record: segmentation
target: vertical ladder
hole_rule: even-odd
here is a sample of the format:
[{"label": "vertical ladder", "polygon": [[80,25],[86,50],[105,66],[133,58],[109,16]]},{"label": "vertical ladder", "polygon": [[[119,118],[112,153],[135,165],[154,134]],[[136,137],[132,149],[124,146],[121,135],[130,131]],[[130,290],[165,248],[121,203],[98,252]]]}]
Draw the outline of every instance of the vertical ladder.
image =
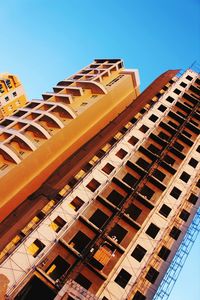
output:
[{"label": "vertical ladder", "polygon": [[200,208],[199,208],[196,213],[191,224],[188,229],[181,244],[180,245],[164,277],[160,284],[159,288],[154,296],[153,300],[167,300],[171,292],[180,273],[186,260],[191,249],[197,237],[200,230]]}]

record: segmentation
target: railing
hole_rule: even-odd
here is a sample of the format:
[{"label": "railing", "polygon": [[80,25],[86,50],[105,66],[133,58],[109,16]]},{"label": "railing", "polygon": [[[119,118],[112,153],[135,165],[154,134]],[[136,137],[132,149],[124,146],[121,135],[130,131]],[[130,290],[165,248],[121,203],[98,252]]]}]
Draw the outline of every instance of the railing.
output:
[{"label": "railing", "polygon": [[92,300],[98,300],[98,298],[93,294],[83,287],[73,280],[69,279],[54,299],[54,300],[58,300],[65,299],[67,295],[71,297],[73,297],[74,300],[87,300],[85,299]]}]

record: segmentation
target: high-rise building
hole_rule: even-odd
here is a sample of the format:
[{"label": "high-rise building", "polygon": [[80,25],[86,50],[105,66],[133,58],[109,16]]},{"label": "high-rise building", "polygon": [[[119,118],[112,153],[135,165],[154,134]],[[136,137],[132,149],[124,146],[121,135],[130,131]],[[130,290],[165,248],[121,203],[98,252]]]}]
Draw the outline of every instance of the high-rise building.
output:
[{"label": "high-rise building", "polygon": [[18,77],[14,75],[6,73],[2,73],[1,75],[0,73],[0,120],[1,120],[5,117],[13,114],[14,112],[15,111],[21,107],[23,107],[27,101],[26,95],[22,85]]},{"label": "high-rise building", "polygon": [[53,88],[54,92],[43,94],[43,100],[33,100],[0,123],[2,129],[1,150],[2,166],[0,170],[1,215],[0,234],[0,279],[6,299],[64,299],[139,300],[152,299],[199,206],[200,170],[199,162],[200,152],[199,138],[200,124],[200,81],[198,73],[189,69],[181,75],[178,70],[167,71],[156,79],[143,93],[139,94],[139,80],[138,71],[124,69],[121,59],[98,59],[73,76],[60,82]]}]

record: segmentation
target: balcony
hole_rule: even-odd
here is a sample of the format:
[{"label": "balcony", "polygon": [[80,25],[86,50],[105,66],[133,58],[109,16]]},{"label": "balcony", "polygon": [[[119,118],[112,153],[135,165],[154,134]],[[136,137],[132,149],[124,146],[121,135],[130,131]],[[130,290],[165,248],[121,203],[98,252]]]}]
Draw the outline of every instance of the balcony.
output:
[{"label": "balcony", "polygon": [[65,242],[64,243],[68,248],[70,250],[77,255],[79,253],[81,253],[86,250],[89,246],[91,242],[95,237],[96,235],[95,231],[90,228],[89,227],[88,225],[84,224],[81,220],[77,220],[70,228],[67,232],[63,237],[61,241]]},{"label": "balcony", "polygon": [[104,205],[100,201],[96,200],[84,211],[83,216],[85,218],[90,222],[96,227],[100,229],[101,228],[102,228],[113,214],[113,213],[109,208]]},{"label": "balcony", "polygon": [[148,215],[151,210],[149,207],[148,207],[143,203],[134,197],[135,198],[131,198],[127,208],[126,208],[125,212],[132,220],[136,222],[140,225],[144,224],[143,223],[146,219]]},{"label": "balcony", "polygon": [[183,103],[187,105],[192,108],[196,106],[198,102],[198,100],[190,94],[186,93],[184,93],[182,97],[182,99]]},{"label": "balcony", "polygon": [[116,183],[112,182],[101,192],[100,197],[104,198],[109,202],[115,207],[117,207],[123,203],[125,198],[128,194],[123,188],[119,187]]},{"label": "balcony", "polygon": [[139,182],[142,177],[139,173],[132,169],[127,165],[120,169],[120,171],[114,176],[117,178],[121,181],[122,181],[126,184],[132,188],[134,188]]},{"label": "balcony", "polygon": [[75,263],[76,259],[74,255],[73,255],[67,250],[62,246],[62,244],[57,243],[53,248],[51,252],[46,256],[44,258],[37,267],[38,271],[42,273],[45,277],[49,277],[51,281],[57,282],[59,279],[59,281],[63,281],[66,276],[66,274],[70,267]]},{"label": "balcony", "polygon": [[160,165],[158,165],[156,169],[153,171],[152,176],[161,182],[162,182],[163,185],[167,186],[173,175]]},{"label": "balcony", "polygon": [[26,299],[40,299],[42,294],[43,299],[47,299],[52,300],[54,299],[56,295],[56,291],[50,288],[50,284],[48,285],[41,279],[41,275],[39,278],[38,273],[36,277],[36,275],[33,275],[29,281],[14,298],[15,300]]},{"label": "balcony", "polygon": [[149,201],[153,204],[155,204],[158,200],[163,192],[160,188],[155,185],[155,182],[154,184],[149,181],[147,181],[140,189],[138,192],[143,198]]},{"label": "balcony", "polygon": [[191,91],[197,95],[194,96],[199,97],[200,97],[200,88],[197,87],[199,86],[191,85],[189,89]]},{"label": "balcony", "polygon": [[142,169],[142,170],[147,171],[149,170],[152,164],[152,159],[151,159],[142,153],[141,154],[138,150],[136,153],[129,158],[129,161],[134,164],[135,164]]},{"label": "balcony", "polygon": [[115,245],[119,244],[122,248],[126,249],[130,243],[133,239],[137,232],[137,229],[131,224],[127,223],[127,221],[123,219],[118,219],[120,220],[116,220],[113,224],[115,224],[109,232],[108,234],[109,238],[109,241]]},{"label": "balcony", "polygon": [[106,277],[108,276],[115,266],[118,261],[122,255],[122,254],[116,246],[111,243],[107,241],[106,241],[99,247],[95,251],[92,257],[89,261],[89,264],[95,269],[101,272]]}]

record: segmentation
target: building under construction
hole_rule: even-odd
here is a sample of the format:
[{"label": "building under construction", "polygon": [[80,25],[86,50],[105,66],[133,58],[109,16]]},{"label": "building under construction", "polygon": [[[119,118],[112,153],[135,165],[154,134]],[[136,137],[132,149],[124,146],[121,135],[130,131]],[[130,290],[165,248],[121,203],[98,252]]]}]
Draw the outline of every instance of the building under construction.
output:
[{"label": "building under construction", "polygon": [[200,80],[199,73],[190,69],[181,74],[178,70],[170,70],[161,75],[140,94],[139,87],[140,83],[138,71],[134,69],[125,69],[121,59],[95,59],[92,63],[74,75],[59,82],[52,91],[42,95],[43,99],[26,101],[23,107],[17,108],[0,122],[0,156],[1,160],[0,169],[0,278],[1,286],[0,299],[29,300],[41,299],[46,300],[74,299],[109,300],[139,300],[152,299],[199,207],[200,139]]}]

